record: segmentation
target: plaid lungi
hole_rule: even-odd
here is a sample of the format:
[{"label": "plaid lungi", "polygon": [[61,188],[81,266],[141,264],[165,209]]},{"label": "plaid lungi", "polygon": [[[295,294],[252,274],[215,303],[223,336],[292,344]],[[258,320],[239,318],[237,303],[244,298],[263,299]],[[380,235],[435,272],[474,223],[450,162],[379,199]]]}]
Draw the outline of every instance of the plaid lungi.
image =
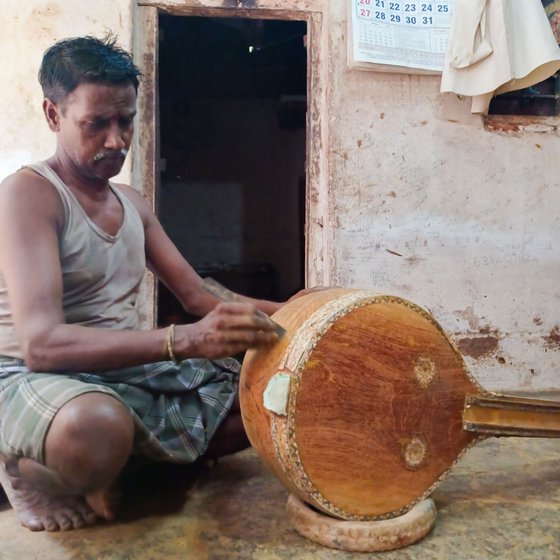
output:
[{"label": "plaid lungi", "polygon": [[185,463],[193,462],[204,453],[216,430],[231,408],[236,395],[240,365],[235,359],[214,360],[200,359],[185,360],[179,365],[169,362],[161,362],[95,374],[89,373],[61,374],[29,372],[21,360],[0,357],[0,452],[31,458],[44,463],[43,445],[49,426],[57,411],[72,398],[88,392],[102,392],[113,396],[125,404],[131,411],[135,426],[134,454],[153,459]]}]

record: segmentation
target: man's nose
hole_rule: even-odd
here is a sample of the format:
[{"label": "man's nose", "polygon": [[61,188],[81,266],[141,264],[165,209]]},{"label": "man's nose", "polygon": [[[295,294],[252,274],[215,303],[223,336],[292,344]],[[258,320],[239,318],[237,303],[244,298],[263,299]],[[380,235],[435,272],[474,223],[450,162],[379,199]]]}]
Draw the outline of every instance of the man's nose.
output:
[{"label": "man's nose", "polygon": [[122,149],[127,147],[124,131],[117,124],[113,124],[109,129],[105,141],[105,147],[111,150],[118,151]]}]

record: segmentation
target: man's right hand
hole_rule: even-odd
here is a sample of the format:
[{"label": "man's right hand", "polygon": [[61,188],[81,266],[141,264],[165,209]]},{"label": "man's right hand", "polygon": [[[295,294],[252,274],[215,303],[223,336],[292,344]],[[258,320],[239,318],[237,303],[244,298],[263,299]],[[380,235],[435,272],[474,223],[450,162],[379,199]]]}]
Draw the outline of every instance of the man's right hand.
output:
[{"label": "man's right hand", "polygon": [[279,340],[275,328],[275,324],[252,304],[246,303],[220,303],[200,321],[187,325],[176,325],[175,332],[174,353],[180,359],[202,357],[213,359],[232,356],[251,348],[258,348],[270,346]]}]

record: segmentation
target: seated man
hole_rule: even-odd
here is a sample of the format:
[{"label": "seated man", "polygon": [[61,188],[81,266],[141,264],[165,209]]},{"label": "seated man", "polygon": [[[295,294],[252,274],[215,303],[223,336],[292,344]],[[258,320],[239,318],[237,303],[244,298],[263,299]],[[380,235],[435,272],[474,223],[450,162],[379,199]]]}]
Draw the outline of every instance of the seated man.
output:
[{"label": "seated man", "polygon": [[[118,507],[117,477],[132,456],[183,463],[234,452],[247,446],[236,395],[239,364],[229,357],[249,348],[271,345],[278,339],[272,321],[266,316],[281,307],[279,303],[246,298],[240,303],[220,303],[202,289],[202,280],[176,249],[143,198],[132,187],[108,181],[120,172],[132,139],[139,72],[130,55],[115,44],[115,40],[85,37],[59,41],[45,52],[39,75],[44,94],[43,108],[49,127],[57,135],[56,153],[48,160],[26,166],[3,181],[0,187],[0,455],[0,481],[22,524],[32,530],[65,530],[93,524],[98,518],[113,519]],[[139,330],[135,298],[146,266],[169,288],[188,311],[204,318],[196,323],[152,330]]]}]

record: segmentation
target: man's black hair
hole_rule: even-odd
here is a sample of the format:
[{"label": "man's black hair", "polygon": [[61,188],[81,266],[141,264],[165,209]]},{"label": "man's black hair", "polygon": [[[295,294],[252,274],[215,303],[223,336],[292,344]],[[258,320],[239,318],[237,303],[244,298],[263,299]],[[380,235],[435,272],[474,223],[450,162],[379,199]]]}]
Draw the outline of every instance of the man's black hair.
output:
[{"label": "man's black hair", "polygon": [[137,92],[141,73],[134,63],[131,55],[117,44],[117,38],[111,34],[102,39],[89,36],[65,39],[57,42],[45,51],[39,73],[39,81],[43,90],[43,96],[57,103],[63,103],[68,95],[83,83],[99,83],[111,85],[132,84]]}]

